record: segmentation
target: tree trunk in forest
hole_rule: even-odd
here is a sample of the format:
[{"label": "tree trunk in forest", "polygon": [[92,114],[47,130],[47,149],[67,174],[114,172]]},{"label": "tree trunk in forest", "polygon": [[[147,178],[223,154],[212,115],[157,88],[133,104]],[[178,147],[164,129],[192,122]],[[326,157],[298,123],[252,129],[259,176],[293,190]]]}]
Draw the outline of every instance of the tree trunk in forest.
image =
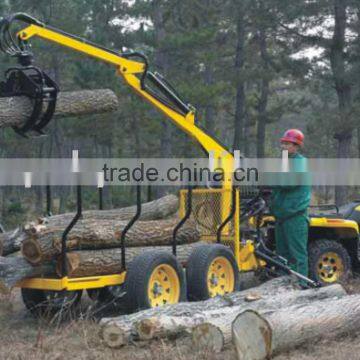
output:
[{"label": "tree trunk in forest", "polygon": [[[66,260],[68,275],[70,277],[93,276],[119,273],[123,269],[121,255],[121,249],[110,249],[106,250],[90,250],[72,251],[66,255]],[[143,252],[152,250],[161,251],[172,253],[172,246],[155,246],[151,247],[128,247],[125,251],[127,265],[137,256]],[[198,243],[177,246],[177,252],[176,257],[181,264],[186,264],[188,258],[194,249],[200,245],[205,244],[202,242],[196,242]],[[56,270],[57,274],[61,275],[62,265],[61,257],[57,262]]]},{"label": "tree trunk in forest", "polygon": [[257,157],[262,159],[265,155],[265,138],[267,119],[267,108],[269,92],[269,70],[267,48],[266,33],[264,28],[262,24],[259,34],[260,49],[262,62],[262,69],[261,92],[259,102],[257,106],[258,113],[257,136]]},{"label": "tree trunk in forest", "polygon": [[[154,26],[155,37],[157,46],[156,47],[154,63],[159,72],[166,76],[169,66],[168,61],[168,56],[164,47],[165,43],[166,33],[164,15],[164,11],[162,1],[158,0],[154,0],[152,3],[152,18]],[[160,140],[160,153],[161,157],[166,158],[171,157],[172,153],[172,131],[171,124],[166,120],[161,122],[162,130]],[[168,186],[160,186],[156,188],[157,196],[164,196],[168,190]]]},{"label": "tree trunk in forest", "polygon": [[245,103],[245,84],[243,71],[245,60],[245,6],[242,2],[237,5],[236,33],[237,35],[236,54],[235,60],[236,82],[236,97],[235,110],[234,133],[233,149],[236,150],[244,151],[244,142],[243,144],[244,136],[244,125]]},{"label": "tree trunk in forest", "polygon": [[[338,127],[339,130],[335,133],[335,138],[338,142],[337,158],[346,158],[350,157],[351,142],[352,138],[352,133],[354,126],[351,121],[350,116],[352,105],[352,90],[350,81],[353,81],[348,75],[346,69],[346,56],[345,49],[346,41],[345,39],[347,15],[346,16],[347,3],[342,0],[334,0],[334,6],[335,24],[331,47],[330,50],[330,62],[334,81],[338,99],[339,116],[340,116]],[[346,202],[347,192],[347,188],[344,186],[337,186],[335,190],[335,203],[339,206]]]},{"label": "tree trunk in forest", "polygon": [[245,360],[256,360],[267,359],[280,352],[289,350],[309,341],[326,338],[337,337],[343,334],[350,334],[359,331],[360,327],[360,295],[356,294],[342,297],[340,299],[332,298],[283,308],[279,310],[274,310],[269,312],[261,313],[251,310],[246,311],[238,315],[234,321],[232,327],[233,341],[236,347],[238,359]]},{"label": "tree trunk in forest", "polygon": [[[103,249],[120,247],[121,243],[121,235],[128,222],[115,219],[110,220],[108,219],[80,219],[68,234],[66,243],[68,250],[86,250]],[[64,227],[52,226],[45,224],[34,225],[29,223],[24,231],[28,234],[28,238],[21,243],[21,251],[24,257],[31,263],[36,265],[46,261],[51,260],[61,252],[62,235],[64,231]],[[126,235],[125,245],[128,247],[141,247],[146,246],[169,245],[172,243],[173,230],[180,220],[176,219],[144,221],[138,221],[129,230]],[[199,241],[200,235],[193,220],[189,219],[179,230],[177,234],[177,243],[180,245]]]},{"label": "tree trunk in forest", "polygon": [[[206,104],[205,109],[205,127],[207,131],[207,133],[211,134],[215,134],[215,110],[214,106],[213,99],[209,97]],[[214,76],[212,67],[212,64],[207,64],[205,68],[204,75],[204,80],[205,86],[211,87],[214,83]]]},{"label": "tree trunk in forest", "polygon": [[[108,112],[116,110],[118,106],[118,100],[113,91],[104,89],[106,90],[87,90],[67,92],[60,92],[58,96],[54,117],[59,118],[74,116],[87,115],[91,114]],[[20,96],[22,97],[16,97],[0,98],[0,127],[17,126],[22,126],[32,112],[33,106],[30,99]]]}]

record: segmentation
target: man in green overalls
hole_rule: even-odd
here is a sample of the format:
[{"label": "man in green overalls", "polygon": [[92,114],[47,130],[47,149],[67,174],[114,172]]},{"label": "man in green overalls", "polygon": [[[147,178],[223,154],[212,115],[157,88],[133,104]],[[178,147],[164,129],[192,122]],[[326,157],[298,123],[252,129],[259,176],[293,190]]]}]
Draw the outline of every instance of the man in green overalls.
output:
[{"label": "man in green overalls", "polygon": [[[298,184],[292,185],[285,183],[285,185],[275,187],[272,194],[270,207],[272,212],[276,219],[275,228],[276,253],[288,260],[291,269],[307,277],[308,275],[308,253],[307,249],[308,239],[308,230],[309,224],[307,214],[307,209],[310,203],[311,193],[311,188],[307,185]],[[286,131],[281,139],[281,148],[288,151],[289,161],[291,166],[289,170],[292,174],[295,172],[306,172],[306,158],[297,152],[303,145],[304,137],[303,133],[297,129],[291,129]],[[299,285],[305,285],[301,281]]]}]

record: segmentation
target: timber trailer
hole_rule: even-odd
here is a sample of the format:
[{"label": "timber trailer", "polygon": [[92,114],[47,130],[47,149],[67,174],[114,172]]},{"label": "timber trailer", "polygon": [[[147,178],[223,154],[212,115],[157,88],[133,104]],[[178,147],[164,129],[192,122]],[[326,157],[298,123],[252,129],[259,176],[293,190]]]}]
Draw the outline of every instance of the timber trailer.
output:
[{"label": "timber trailer", "polygon": [[[123,267],[120,273],[107,275],[72,278],[68,276],[65,259],[67,235],[82,215],[81,186],[77,185],[77,213],[64,232],[62,238],[62,276],[29,278],[18,283],[26,307],[35,314],[62,309],[66,305],[71,308],[79,302],[83,290],[87,290],[91,297],[101,301],[122,300],[128,312],[175,303],[186,300],[202,300],[219,295],[224,295],[238,289],[239,277],[242,272],[267,270],[290,273],[306,282],[310,287],[337,281],[358,264],[357,254],[359,229],[357,222],[337,217],[311,217],[309,244],[309,260],[312,279],[305,278],[291,270],[286,261],[271,250],[273,217],[266,213],[266,203],[260,194],[240,204],[240,189],[233,186],[232,175],[234,156],[230,151],[198,124],[195,108],[184,101],[169,83],[159,74],[150,71],[147,59],[143,54],[136,52],[119,53],[47,25],[26,14],[18,13],[2,19],[0,26],[0,49],[7,54],[18,59],[20,66],[11,68],[6,73],[6,78],[0,88],[0,97],[26,95],[32,99],[35,108],[24,126],[13,129],[24,137],[30,132],[42,133],[54,113],[58,88],[54,81],[40,69],[32,65],[33,57],[29,44],[30,39],[37,37],[63,46],[115,66],[117,74],[140,96],[166,115],[176,126],[198,142],[206,153],[212,152],[216,163],[228,177],[219,188],[189,188],[180,191],[180,220],[173,232],[171,247],[172,253],[160,251],[147,251],[136,257],[130,264],[126,263],[125,237],[127,232],[141,215],[140,187],[137,188],[137,211],[122,233],[121,244]],[[177,243],[177,232],[191,215],[196,221],[204,244],[197,247],[190,256],[185,264],[180,264],[176,257]],[[27,25],[14,34],[12,26],[15,22]],[[247,231],[244,223],[252,224]],[[48,201],[50,198],[50,188],[48,187]],[[46,111],[42,110],[46,103]]]}]

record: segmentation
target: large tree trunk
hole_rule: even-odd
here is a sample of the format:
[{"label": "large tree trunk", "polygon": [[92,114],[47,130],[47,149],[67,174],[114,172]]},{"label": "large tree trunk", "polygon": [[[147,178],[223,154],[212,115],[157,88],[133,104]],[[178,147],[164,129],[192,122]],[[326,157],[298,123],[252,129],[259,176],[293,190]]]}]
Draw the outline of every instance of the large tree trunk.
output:
[{"label": "large tree trunk", "polygon": [[[162,0],[153,0],[151,7],[151,17],[154,27],[154,32],[155,40],[157,45],[155,49],[154,60],[155,65],[159,72],[167,77],[169,66],[169,57],[166,48],[166,30],[165,26],[166,20],[166,6]],[[172,133],[172,124],[167,121],[162,121],[161,124],[162,129],[160,135],[160,155],[164,158],[169,158],[172,154],[172,144],[174,140]],[[160,186],[156,188],[157,197],[165,195],[168,190],[168,186]]]},{"label": "large tree trunk", "polygon": [[33,266],[21,257],[17,256],[12,257],[0,257],[0,292],[8,293],[15,284],[19,281],[25,278],[38,276],[51,275],[55,273],[55,265],[50,263],[44,264],[40,266]]},{"label": "large tree trunk", "polygon": [[[66,255],[67,273],[69,277],[75,277],[99,275],[112,274],[119,273],[122,269],[121,249],[109,249],[107,250],[103,250],[75,251],[71,252]],[[172,253],[172,246],[155,246],[153,247],[144,247],[126,248],[126,262],[127,264],[132,261],[135,257],[144,252],[151,250],[164,251]],[[201,242],[187,245],[181,245],[177,247],[176,257],[181,264],[186,264],[188,258],[194,249],[198,246],[205,243]],[[57,273],[61,276],[62,264],[61,257],[57,262]]]},{"label": "large tree trunk", "polygon": [[235,306],[220,308],[213,310],[192,314],[189,318],[173,316],[159,316],[142,320],[134,325],[140,340],[148,340],[154,338],[161,338],[170,336],[174,337],[184,331],[192,333],[192,348],[200,350],[206,349],[211,352],[220,352],[227,343],[231,342],[231,326],[233,321],[239,313],[247,309],[254,309],[262,311],[275,310],[287,306],[298,304],[309,303],[312,301],[338,296],[338,297],[346,295],[345,290],[339,285],[318,289],[314,289],[303,291],[292,291],[282,294],[268,297],[254,296],[248,295],[244,300],[242,304]]},{"label": "large tree trunk", "polygon": [[245,38],[246,34],[245,19],[245,6],[242,2],[237,5],[236,30],[237,39],[236,48],[235,64],[236,78],[236,101],[235,108],[234,131],[233,149],[238,150],[244,151],[244,129],[245,107],[245,99],[246,101],[244,74],[243,74],[245,59]]},{"label": "large tree trunk", "polygon": [[[268,62],[268,54],[266,34],[266,30],[263,24],[261,24],[259,32],[259,39],[261,56],[262,64],[262,70],[261,91],[260,98],[257,107],[258,112],[257,135],[257,157],[262,159],[265,155],[265,139],[267,120],[267,108],[269,92],[270,82],[270,78],[269,74],[270,70]],[[262,12],[264,11],[263,6],[263,2],[260,3],[260,8]]]},{"label": "large tree trunk", "polygon": [[273,354],[292,349],[308,341],[313,341],[319,338],[337,337],[342,334],[348,333],[352,333],[360,329],[360,294],[343,297],[339,299],[334,298],[318,301],[308,304],[293,306],[274,311],[266,312],[262,314],[254,311],[246,311],[238,315],[234,321],[232,330],[233,334],[233,341],[237,349],[238,359],[245,360],[257,360],[270,358]]},{"label": "large tree trunk", "polygon": [[[113,91],[104,89],[106,90],[87,90],[67,92],[60,92],[57,99],[56,108],[54,116],[59,118],[73,116],[85,115],[108,112],[116,110],[118,106],[118,100]],[[32,112],[33,105],[30,99],[26,97],[6,97],[4,98],[0,98],[0,127],[17,126],[22,126]]]},{"label": "large tree trunk", "polygon": [[[153,220],[165,218],[174,214],[178,208],[178,198],[174,195],[167,195],[165,197],[143,204],[140,220]],[[0,234],[0,255],[6,256],[7,255],[17,251],[20,249],[21,242],[29,237],[29,231],[30,233],[32,228],[36,233],[37,226],[33,224],[29,225],[25,225],[27,232],[22,231],[20,228],[6,233]],[[108,210],[91,210],[83,212],[83,220],[96,223],[97,220],[109,220],[107,221],[127,220],[134,216],[136,209],[135,205],[123,208]],[[66,213],[64,214],[56,215],[49,217],[38,219],[39,224],[45,225],[49,228],[54,227],[65,229],[75,215],[75,213]],[[3,248],[3,252],[1,252],[1,248]]]},{"label": "large tree trunk", "polygon": [[[103,219],[80,219],[67,236],[67,250],[77,250],[81,249],[86,250],[114,248],[121,246],[121,236],[122,232],[128,223],[128,221],[111,220]],[[64,227],[44,225],[29,225],[25,230],[30,236],[22,242],[21,251],[24,257],[32,264],[38,264],[53,259],[55,256],[60,254],[62,238]],[[170,245],[172,241],[173,230],[180,220],[176,218],[164,220],[142,221],[136,222],[127,233],[125,243],[126,247],[136,247],[166,245]],[[199,241],[200,235],[193,220],[189,219],[180,229],[177,234],[177,243],[180,245]]]},{"label": "large tree trunk", "polygon": [[247,296],[255,294],[262,297],[269,297],[288,292],[294,289],[288,277],[282,277],[266,282],[258,287],[240,292],[236,292],[222,297],[217,297],[204,301],[189,303],[181,303],[160,308],[154,308],[142,311],[134,314],[111,318],[103,318],[99,323],[103,325],[101,334],[105,341],[105,343],[111,347],[118,347],[124,345],[134,337],[136,338],[138,335],[134,327],[136,323],[142,320],[161,316],[192,317],[194,314],[226,307],[244,304]]},{"label": "large tree trunk", "polygon": [[[339,120],[337,126],[337,130],[334,137],[338,140],[338,145],[337,154],[338,158],[346,158],[350,157],[351,151],[352,132],[354,128],[354,123],[351,118],[352,106],[352,79],[349,75],[346,69],[346,40],[347,14],[347,2],[342,0],[334,0],[334,13],[335,23],[331,47],[330,48],[330,62],[334,81],[335,89],[337,93],[339,113]],[[345,203],[347,199],[347,188],[343,186],[337,186],[335,189],[335,203],[339,206]]]}]

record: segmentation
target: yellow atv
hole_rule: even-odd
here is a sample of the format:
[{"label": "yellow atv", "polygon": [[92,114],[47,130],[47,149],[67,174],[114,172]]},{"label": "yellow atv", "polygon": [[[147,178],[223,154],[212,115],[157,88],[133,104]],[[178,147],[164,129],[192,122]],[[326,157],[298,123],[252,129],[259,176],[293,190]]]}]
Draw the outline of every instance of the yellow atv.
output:
[{"label": "yellow atv", "polygon": [[[334,205],[310,206],[309,217],[310,222],[308,244],[309,268],[309,274],[310,278],[323,284],[333,283],[346,278],[352,272],[358,271],[359,267],[358,251],[359,243],[359,227],[358,222],[354,219],[360,220],[360,203],[354,202],[339,209]],[[275,217],[266,214],[261,221],[262,232],[263,231],[266,245],[270,250],[275,250],[275,238],[274,233]],[[255,223],[254,218],[248,222],[254,229]],[[330,208],[337,209],[331,212]]]}]

